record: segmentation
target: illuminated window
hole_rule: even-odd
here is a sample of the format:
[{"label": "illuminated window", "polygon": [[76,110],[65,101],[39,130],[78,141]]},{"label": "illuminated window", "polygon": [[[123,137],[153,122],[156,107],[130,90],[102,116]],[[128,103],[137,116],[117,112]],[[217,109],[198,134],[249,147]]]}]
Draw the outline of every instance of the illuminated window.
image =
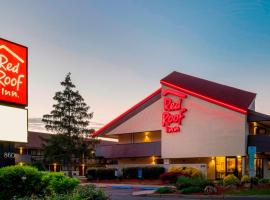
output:
[{"label": "illuminated window", "polygon": [[241,156],[237,156],[237,165],[238,175],[241,175],[242,173],[242,157]]},{"label": "illuminated window", "polygon": [[217,179],[221,179],[225,177],[225,157],[216,157],[216,173]]},{"label": "illuminated window", "polygon": [[144,135],[144,142],[151,142],[150,135],[149,137],[149,132],[145,132]]}]

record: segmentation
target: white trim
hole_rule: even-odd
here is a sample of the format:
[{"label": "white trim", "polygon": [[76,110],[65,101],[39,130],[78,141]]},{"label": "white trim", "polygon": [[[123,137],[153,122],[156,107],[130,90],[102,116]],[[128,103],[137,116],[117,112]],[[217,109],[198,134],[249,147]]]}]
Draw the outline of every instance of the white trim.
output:
[{"label": "white trim", "polygon": [[24,63],[24,60],[21,58],[15,53],[7,47],[5,45],[1,45],[0,48],[0,49],[4,49],[17,59],[22,63]]}]

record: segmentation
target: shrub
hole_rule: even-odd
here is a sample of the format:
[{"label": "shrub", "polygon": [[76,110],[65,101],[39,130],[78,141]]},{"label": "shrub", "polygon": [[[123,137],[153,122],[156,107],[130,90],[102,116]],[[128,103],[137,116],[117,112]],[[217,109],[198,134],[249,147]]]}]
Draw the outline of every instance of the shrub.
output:
[{"label": "shrub", "polygon": [[257,185],[259,181],[258,177],[251,177],[250,180],[254,185]]},{"label": "shrub", "polygon": [[103,189],[99,188],[95,188],[97,187],[93,185],[87,185],[83,186],[79,186],[76,191],[75,196],[76,198],[73,199],[84,200],[107,200],[108,198],[105,193]]},{"label": "shrub", "polygon": [[217,192],[217,188],[214,186],[209,186],[211,185],[207,186],[204,188],[204,194],[208,194],[206,195],[212,194],[216,194]]},{"label": "shrub", "polygon": [[143,167],[142,170],[142,175],[144,179],[159,179],[160,175],[164,173],[165,172],[165,168],[164,167],[160,167],[156,166],[158,167]]},{"label": "shrub", "polygon": [[248,175],[243,175],[245,176],[242,176],[241,180],[241,184],[249,183],[250,181],[250,179]]},{"label": "shrub", "polygon": [[15,196],[17,197],[21,197],[33,195],[43,195],[43,191],[42,193],[43,188],[41,183],[42,173],[40,172],[35,168],[28,166],[11,166],[7,167],[4,167],[0,169],[0,199],[10,199]]},{"label": "shrub", "polygon": [[237,185],[241,182],[240,181],[235,175],[231,174],[227,175],[223,180],[223,182],[224,186]]},{"label": "shrub", "polygon": [[182,176],[177,179],[176,185],[177,189],[181,190],[185,188],[193,186],[194,187],[199,187],[201,190],[202,191],[204,190],[206,186],[214,186],[214,183],[211,181],[203,178],[197,177],[195,177],[191,178]]},{"label": "shrub", "polygon": [[92,168],[87,170],[86,176],[88,180],[97,180],[95,179],[104,180],[108,180],[117,178],[115,176],[115,170],[117,169],[107,168]]},{"label": "shrub", "polygon": [[33,162],[29,165],[36,168],[40,171],[45,171],[46,170],[44,164],[40,161],[37,161]]},{"label": "shrub", "polygon": [[163,174],[165,172],[165,168],[164,167],[154,166],[149,166],[145,167],[131,167],[123,168],[123,177],[129,179],[137,179],[138,177],[138,170],[142,169],[142,178],[145,179],[158,179],[162,173]]},{"label": "shrub", "polygon": [[63,174],[64,173],[58,172],[44,172],[42,178],[42,182],[46,187],[46,194],[66,194],[70,193],[78,186],[79,182],[79,180],[77,179],[68,177]]},{"label": "shrub", "polygon": [[162,187],[158,188],[155,192],[155,193],[164,194],[173,193],[174,191],[174,189],[170,187]]},{"label": "shrub", "polygon": [[168,171],[169,172],[177,173],[183,175],[183,176],[194,177],[203,177],[203,175],[201,171],[195,168],[191,167],[179,167],[173,166],[175,167],[171,167]]},{"label": "shrub", "polygon": [[192,186],[192,182],[190,178],[189,177],[182,176],[178,177],[178,178],[176,182],[176,186],[178,190],[183,190],[181,189],[186,188]]},{"label": "shrub", "polygon": [[138,177],[138,169],[140,168],[136,167],[126,167],[128,168],[123,168],[122,170],[123,174],[123,178],[130,179],[137,179]]},{"label": "shrub", "polygon": [[258,183],[261,184],[268,184],[269,183],[269,179],[263,178],[261,179],[259,179]]},{"label": "shrub", "polygon": [[192,186],[185,188],[182,190],[181,191],[182,194],[188,194],[202,192],[202,189],[199,187],[195,186]]},{"label": "shrub", "polygon": [[181,173],[173,172],[167,172],[165,173],[164,173],[160,175],[160,179],[164,182],[169,183],[176,183],[178,177],[183,176]]}]

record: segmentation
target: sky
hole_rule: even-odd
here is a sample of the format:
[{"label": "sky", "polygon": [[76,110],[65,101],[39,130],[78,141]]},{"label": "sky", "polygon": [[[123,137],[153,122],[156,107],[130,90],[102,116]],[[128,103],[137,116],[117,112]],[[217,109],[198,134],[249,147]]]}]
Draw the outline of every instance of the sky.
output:
[{"label": "sky", "polygon": [[83,97],[94,113],[93,122],[105,124],[160,87],[159,80],[173,71],[177,71],[249,91],[257,93],[256,110],[270,115],[270,1],[266,0],[247,1],[233,0],[220,1],[180,0],[91,0],[61,0],[57,1],[53,0],[40,1],[32,0],[0,0],[1,7],[0,18],[0,37],[25,45],[29,48],[29,118],[40,118],[51,111],[55,92],[61,89],[60,83],[68,72],[72,73],[72,79]]}]

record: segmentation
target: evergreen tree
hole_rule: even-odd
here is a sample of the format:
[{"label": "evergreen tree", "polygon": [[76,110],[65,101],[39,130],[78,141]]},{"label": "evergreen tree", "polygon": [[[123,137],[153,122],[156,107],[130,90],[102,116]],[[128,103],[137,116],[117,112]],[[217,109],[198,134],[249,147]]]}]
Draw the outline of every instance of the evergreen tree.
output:
[{"label": "evergreen tree", "polygon": [[90,152],[94,149],[95,139],[85,139],[93,130],[88,129],[89,121],[93,116],[92,112],[88,112],[89,108],[80,94],[78,90],[75,90],[75,86],[72,82],[70,77],[72,73],[68,73],[65,79],[61,84],[64,87],[63,91],[58,91],[53,98],[56,102],[53,106],[53,110],[48,114],[44,115],[42,120],[45,124],[45,128],[49,131],[54,133],[50,138],[45,141],[44,148],[44,155],[47,161],[51,162],[55,162],[63,165],[67,167],[69,171],[72,171],[72,167],[82,158],[92,155]]}]

